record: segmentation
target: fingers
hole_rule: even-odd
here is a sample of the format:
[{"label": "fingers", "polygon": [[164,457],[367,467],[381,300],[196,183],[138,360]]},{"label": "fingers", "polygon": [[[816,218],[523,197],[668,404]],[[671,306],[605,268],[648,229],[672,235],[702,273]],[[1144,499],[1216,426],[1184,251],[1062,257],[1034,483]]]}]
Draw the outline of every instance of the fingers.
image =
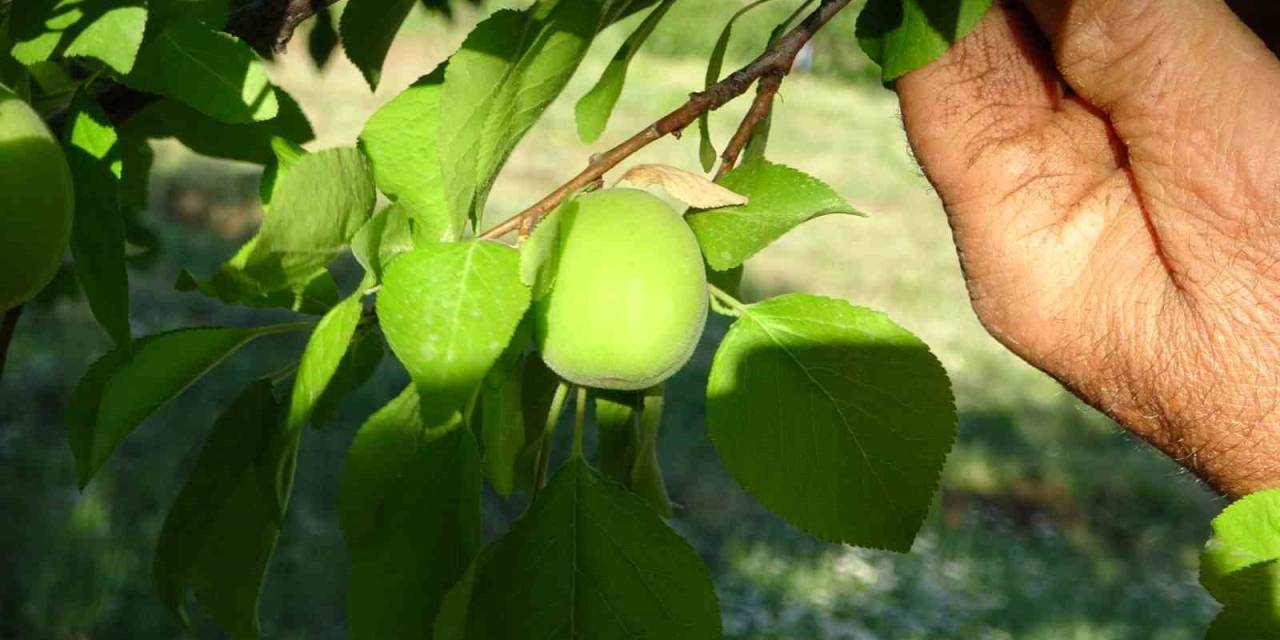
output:
[{"label": "fingers", "polygon": [[1104,110],[1150,107],[1156,97],[1169,97],[1169,91],[1210,80],[1211,73],[1229,81],[1234,75],[1221,73],[1225,69],[1237,69],[1268,57],[1265,45],[1237,18],[1222,0],[1023,0],[1051,42],[1057,65],[1073,89]]},{"label": "fingers", "polygon": [[1222,0],[1023,0],[1051,44],[1057,69],[1071,89],[1106,116],[1127,153],[1126,161],[1171,277],[1189,291],[1237,284],[1220,280],[1221,261],[1206,258],[1253,243],[1266,258],[1274,254],[1276,223],[1271,195],[1280,173],[1271,159],[1277,140],[1274,112],[1280,101],[1280,62]]}]

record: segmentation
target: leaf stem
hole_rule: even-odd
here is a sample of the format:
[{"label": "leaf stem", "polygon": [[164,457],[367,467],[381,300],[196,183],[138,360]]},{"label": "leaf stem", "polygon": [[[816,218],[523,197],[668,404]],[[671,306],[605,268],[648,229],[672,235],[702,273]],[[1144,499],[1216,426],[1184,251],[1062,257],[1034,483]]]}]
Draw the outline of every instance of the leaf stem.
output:
[{"label": "leaf stem", "polygon": [[280,384],[297,372],[300,365],[300,360],[290,364],[267,377],[273,386]]},{"label": "leaf stem", "polygon": [[747,306],[730,294],[710,283],[706,283],[710,295],[740,316],[747,311]]},{"label": "leaf stem", "polygon": [[715,110],[746,92],[752,84],[768,75],[777,75],[779,80],[789,72],[799,51],[834,15],[847,6],[851,0],[822,0],[821,4],[798,25],[776,41],[763,53],[750,63],[699,92],[692,93],[685,103],[618,145],[600,154],[593,155],[586,168],[536,203],[484,232],[479,237],[487,239],[496,239],[518,229],[531,229],[537,221],[552,211],[568,195],[597,181],[609,170],[644,147],[668,134],[676,135],[704,113]]}]

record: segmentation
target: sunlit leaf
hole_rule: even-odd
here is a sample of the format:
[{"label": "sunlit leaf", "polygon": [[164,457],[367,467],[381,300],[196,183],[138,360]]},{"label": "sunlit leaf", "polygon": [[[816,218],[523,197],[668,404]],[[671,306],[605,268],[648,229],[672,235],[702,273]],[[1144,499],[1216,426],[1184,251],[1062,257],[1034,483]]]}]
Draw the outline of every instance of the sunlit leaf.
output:
[{"label": "sunlit leaf", "polygon": [[414,222],[414,237],[420,243],[457,239],[462,231],[462,224],[453,225],[449,214],[442,179],[438,142],[440,119],[440,101],[443,88],[444,70],[442,66],[415,83],[383,106],[368,119],[360,136],[360,145],[369,158],[378,188],[390,198],[405,208]]},{"label": "sunlit leaf", "polygon": [[575,111],[578,132],[582,141],[588,143],[595,142],[603,132],[624,85],[629,64],[634,56],[672,6],[676,0],[662,0],[628,37],[613,56],[597,82],[576,104]]},{"label": "sunlit leaf", "polygon": [[361,293],[357,292],[341,302],[324,315],[313,331],[303,353],[292,390],[286,424],[290,430],[299,429],[309,418],[312,410],[336,373],[347,351],[363,310]]},{"label": "sunlit leaf", "polygon": [[321,427],[332,421],[337,414],[342,401],[372,378],[383,358],[384,350],[381,337],[373,331],[361,337],[358,333],[355,340],[344,356],[337,370],[322,394],[315,404],[311,414],[311,421],[314,426]]},{"label": "sunlit leaf", "polygon": [[480,218],[493,181],[512,150],[573,75],[597,30],[611,20],[600,0],[561,0],[538,3],[524,11],[500,10],[478,25],[450,60],[445,75],[445,88],[440,107],[439,155],[453,229],[461,229],[468,220]]},{"label": "sunlit leaf", "polygon": [[1280,559],[1280,489],[1250,494],[1227,507],[1211,522],[1212,534],[1201,556],[1200,583],[1221,602],[1225,602],[1226,590],[1222,583],[1232,574],[1246,567],[1268,561]]},{"label": "sunlit leaf", "polygon": [[132,72],[125,79],[126,84],[139,90],[172,98],[218,120],[231,124],[267,121],[277,116],[279,109],[276,95],[260,60],[248,45],[228,34],[218,31],[203,23],[185,19],[171,21],[154,39],[143,44]]},{"label": "sunlit leaf", "polygon": [[429,420],[447,415],[466,403],[510,340],[529,303],[529,291],[519,280],[518,252],[505,245],[483,239],[456,243],[436,243],[401,255],[387,267],[377,301],[377,314],[391,349],[407,369],[421,395]]},{"label": "sunlit leaf", "polygon": [[[733,26],[740,17],[770,0],[756,0],[736,11],[727,21],[714,45],[708,61],[708,65],[705,75],[705,86],[709,87],[719,80],[726,52],[732,33]],[[709,172],[714,166],[717,158],[717,154],[711,139],[709,127],[709,117],[706,112],[699,116],[697,123],[699,134],[699,158],[704,171]]]},{"label": "sunlit leaf", "polygon": [[409,217],[404,207],[395,204],[377,213],[368,220],[352,239],[351,246],[354,257],[361,265],[376,281],[380,281],[386,265],[395,257],[414,248]]},{"label": "sunlit leaf", "polygon": [[132,68],[142,43],[147,17],[147,9],[144,0],[14,0],[9,20],[9,30],[14,42],[12,53],[17,60],[29,65],[58,56],[73,57],[80,56],[96,59],[119,73],[128,73]]},{"label": "sunlit leaf", "polygon": [[767,507],[793,525],[822,539],[899,551],[908,550],[925,517],[938,483],[939,473],[956,434],[956,413],[947,375],[925,344],[880,313],[833,299],[792,293],[748,306],[726,335],[713,360],[707,391],[707,427],[717,450],[736,480]]},{"label": "sunlit leaf", "polygon": [[739,266],[745,260],[799,224],[816,217],[836,213],[861,215],[826,184],[800,171],[759,158],[746,162],[721,178],[720,184],[750,199],[746,205],[689,212],[686,219],[697,237],[708,264],[715,270],[726,270]]},{"label": "sunlit leaf", "polygon": [[132,351],[118,348],[101,357],[90,367],[73,392],[66,410],[69,442],[75,458],[79,484],[83,487],[125,437],[146,418],[193,383],[225,358],[256,337],[308,328],[307,322],[248,328],[191,328],[148,336],[134,341]]}]

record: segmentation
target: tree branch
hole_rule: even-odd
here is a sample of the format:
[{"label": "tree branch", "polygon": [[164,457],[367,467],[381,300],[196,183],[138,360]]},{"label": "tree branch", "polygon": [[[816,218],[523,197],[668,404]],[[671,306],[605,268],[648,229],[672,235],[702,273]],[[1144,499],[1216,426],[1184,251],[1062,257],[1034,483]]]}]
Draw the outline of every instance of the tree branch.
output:
[{"label": "tree branch", "polygon": [[225,30],[243,40],[264,55],[283,52],[298,25],[328,6],[333,4],[338,0],[249,0],[231,10]]},{"label": "tree branch", "polygon": [[615,147],[594,157],[585,169],[533,205],[481,234],[481,238],[496,239],[516,230],[527,230],[556,207],[569,194],[584,187],[601,178],[603,174],[640,149],[668,134],[677,134],[704,113],[715,110],[744,93],[752,84],[766,76],[777,76],[779,82],[789,72],[800,49],[837,13],[849,4],[851,0],[823,0],[821,4],[798,25],[779,39],[756,59],[702,91],[691,94],[688,101]]},{"label": "tree branch", "polygon": [[741,152],[747,145],[756,128],[770,113],[773,101],[780,87],[784,75],[775,72],[766,75],[757,82],[757,96],[721,155],[721,164],[713,179],[718,180],[733,169]]}]

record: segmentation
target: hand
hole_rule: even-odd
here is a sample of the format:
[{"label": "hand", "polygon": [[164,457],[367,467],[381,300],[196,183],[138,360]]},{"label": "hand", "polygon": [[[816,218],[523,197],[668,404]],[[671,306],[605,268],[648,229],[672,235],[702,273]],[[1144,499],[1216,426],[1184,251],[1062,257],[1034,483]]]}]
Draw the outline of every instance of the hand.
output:
[{"label": "hand", "polygon": [[948,213],[974,308],[987,329],[1007,347],[1230,496],[1280,485],[1280,61],[1221,0],[1029,0],[998,6],[940,61],[901,78],[898,87],[908,137]]}]

